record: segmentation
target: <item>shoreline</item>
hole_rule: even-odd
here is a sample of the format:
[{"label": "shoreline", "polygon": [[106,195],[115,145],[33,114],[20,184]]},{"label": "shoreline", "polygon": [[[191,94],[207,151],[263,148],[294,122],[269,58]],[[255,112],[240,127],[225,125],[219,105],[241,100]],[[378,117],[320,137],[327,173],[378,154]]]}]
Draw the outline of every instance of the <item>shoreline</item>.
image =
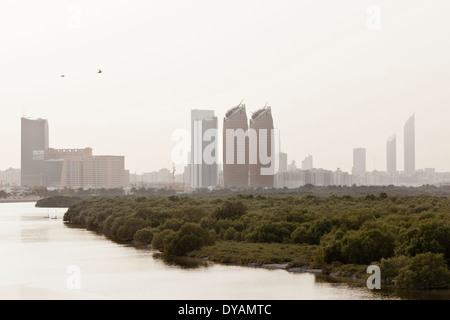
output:
[{"label": "shoreline", "polygon": [[[305,273],[318,274],[348,279],[350,278],[359,279],[358,277],[354,276],[344,276],[336,274],[327,274],[322,271],[325,269],[318,269],[303,267],[289,267],[289,262],[281,263],[264,263],[250,262],[246,264],[234,263],[225,263],[213,260],[208,257],[201,258],[194,256],[186,255],[184,256],[172,256],[175,257],[184,257],[186,258],[202,260],[222,265],[226,265],[242,267],[246,267],[261,268],[269,270],[284,270],[288,272],[297,273]],[[163,254],[163,252],[159,250],[153,248],[151,244],[140,243],[133,240],[134,241],[127,241],[117,242],[127,244],[133,247],[145,248],[153,250],[160,254]],[[105,235],[110,241],[116,242],[107,236]]]},{"label": "shoreline", "polygon": [[36,202],[40,200],[41,199],[0,199],[0,203],[21,203]]}]

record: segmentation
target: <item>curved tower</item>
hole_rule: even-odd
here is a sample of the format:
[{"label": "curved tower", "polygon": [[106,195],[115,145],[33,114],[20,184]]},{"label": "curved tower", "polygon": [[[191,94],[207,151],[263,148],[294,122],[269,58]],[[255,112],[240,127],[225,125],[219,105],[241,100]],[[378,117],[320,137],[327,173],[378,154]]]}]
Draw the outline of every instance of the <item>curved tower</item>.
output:
[{"label": "curved tower", "polygon": [[[253,131],[256,137],[256,146],[252,147],[250,146],[251,153],[256,149],[257,156],[253,155],[253,159],[256,161],[250,161],[249,167],[250,181],[250,186],[253,187],[270,188],[274,187],[274,175],[265,175],[261,174],[261,168],[270,168],[270,163],[266,165],[261,162],[261,154],[268,157],[272,156],[272,152],[275,152],[274,145],[274,141],[272,141],[272,131],[274,128],[272,115],[270,106],[267,106],[253,113],[249,123],[250,131]],[[251,138],[248,144],[252,145]],[[264,142],[264,136],[265,135],[266,139]],[[251,155],[249,159],[252,159]]]},{"label": "curved tower", "polygon": [[237,106],[232,108],[226,112],[223,123],[223,170],[224,188],[247,188],[249,183],[248,174],[249,170],[248,155],[248,121],[246,113],[246,106],[242,103]]}]

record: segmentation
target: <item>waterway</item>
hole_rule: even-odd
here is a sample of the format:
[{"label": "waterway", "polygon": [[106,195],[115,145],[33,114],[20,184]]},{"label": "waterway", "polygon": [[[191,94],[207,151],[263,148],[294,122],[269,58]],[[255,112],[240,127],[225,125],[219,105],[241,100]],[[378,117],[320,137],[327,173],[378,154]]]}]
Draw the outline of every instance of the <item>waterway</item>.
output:
[{"label": "waterway", "polygon": [[282,300],[391,299],[450,299],[450,291],[404,292],[390,290],[372,291],[359,281],[342,280],[308,273],[294,273],[283,270],[269,270],[261,268],[222,265],[195,259],[173,259],[169,261],[163,259],[154,251],[149,248],[138,248],[129,245],[116,243],[99,234],[82,229],[70,227],[62,222],[66,209],[35,208],[35,203],[1,203],[0,211],[0,299],[28,299],[51,300],[77,299],[198,300]]}]

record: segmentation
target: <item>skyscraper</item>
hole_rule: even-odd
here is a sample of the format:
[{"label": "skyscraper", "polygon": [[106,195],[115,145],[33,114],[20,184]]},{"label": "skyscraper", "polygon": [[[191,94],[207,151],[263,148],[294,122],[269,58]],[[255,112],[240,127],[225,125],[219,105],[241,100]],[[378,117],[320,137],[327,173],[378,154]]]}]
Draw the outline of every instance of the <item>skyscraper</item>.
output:
[{"label": "skyscraper", "polygon": [[387,160],[387,173],[389,174],[393,174],[397,172],[397,149],[396,145],[397,143],[395,133],[388,138],[387,143]]},{"label": "skyscraper", "polygon": [[302,170],[309,170],[313,169],[313,157],[310,155],[308,155],[302,162]]},{"label": "skyscraper", "polygon": [[279,172],[287,172],[288,170],[288,157],[287,153],[280,152],[279,155]]},{"label": "skyscraper", "polygon": [[36,120],[25,118],[21,118],[21,185],[27,187],[44,186],[44,167],[46,155],[49,145],[49,129],[47,120],[43,119],[36,119]]},{"label": "skyscraper", "polygon": [[[250,185],[252,187],[272,188],[274,185],[274,174],[263,174],[261,169],[271,167],[272,163],[266,164],[262,161],[261,156],[262,155],[266,157],[272,157],[272,153],[276,152],[274,147],[277,141],[274,141],[272,133],[274,128],[272,115],[270,106],[267,106],[253,113],[249,124],[250,130],[254,132],[256,137],[256,148],[250,147],[249,151],[250,165],[249,163]],[[251,161],[252,157],[256,158],[255,161]],[[251,146],[253,141],[248,141]],[[256,156],[251,154],[256,152]],[[267,140],[264,141],[264,136]]]},{"label": "skyscraper", "polygon": [[416,169],[415,158],[415,115],[412,115],[405,124],[404,129],[404,170],[405,174],[414,174]]},{"label": "skyscraper", "polygon": [[248,121],[246,113],[246,106],[242,103],[237,106],[228,110],[225,116],[223,124],[223,172],[224,188],[247,188],[249,184],[249,159],[248,152],[249,148],[248,143]]},{"label": "skyscraper", "polygon": [[217,139],[218,121],[214,114],[214,110],[191,110],[191,179],[191,187],[195,189],[213,187],[217,186],[218,180],[218,169],[217,152],[218,143]]},{"label": "skyscraper", "polygon": [[353,163],[352,174],[358,176],[364,176],[366,173],[366,149],[364,148],[355,148],[353,151]]}]

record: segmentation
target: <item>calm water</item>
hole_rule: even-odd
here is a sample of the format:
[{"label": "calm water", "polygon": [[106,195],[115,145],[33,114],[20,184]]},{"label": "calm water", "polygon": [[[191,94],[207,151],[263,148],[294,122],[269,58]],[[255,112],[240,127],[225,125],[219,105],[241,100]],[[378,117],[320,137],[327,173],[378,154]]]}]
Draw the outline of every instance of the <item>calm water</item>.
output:
[{"label": "calm water", "polygon": [[[67,227],[62,220],[65,209],[53,209],[35,208],[33,203],[0,204],[0,299],[173,299],[220,299],[231,300],[252,299],[261,300],[274,299],[369,299],[398,298],[397,294],[386,292],[373,292],[361,285],[338,281],[310,274],[287,272],[283,270],[269,270],[257,268],[226,266],[203,262],[199,264],[197,260],[183,261],[183,267],[176,261],[164,261],[156,257],[154,251],[115,243],[90,231]],[[80,272],[80,289],[68,289],[67,282],[71,275],[68,271],[69,266],[76,266]],[[413,295],[408,298],[427,298]],[[445,298],[442,292],[436,297]],[[48,215],[57,219],[43,218]]]}]

